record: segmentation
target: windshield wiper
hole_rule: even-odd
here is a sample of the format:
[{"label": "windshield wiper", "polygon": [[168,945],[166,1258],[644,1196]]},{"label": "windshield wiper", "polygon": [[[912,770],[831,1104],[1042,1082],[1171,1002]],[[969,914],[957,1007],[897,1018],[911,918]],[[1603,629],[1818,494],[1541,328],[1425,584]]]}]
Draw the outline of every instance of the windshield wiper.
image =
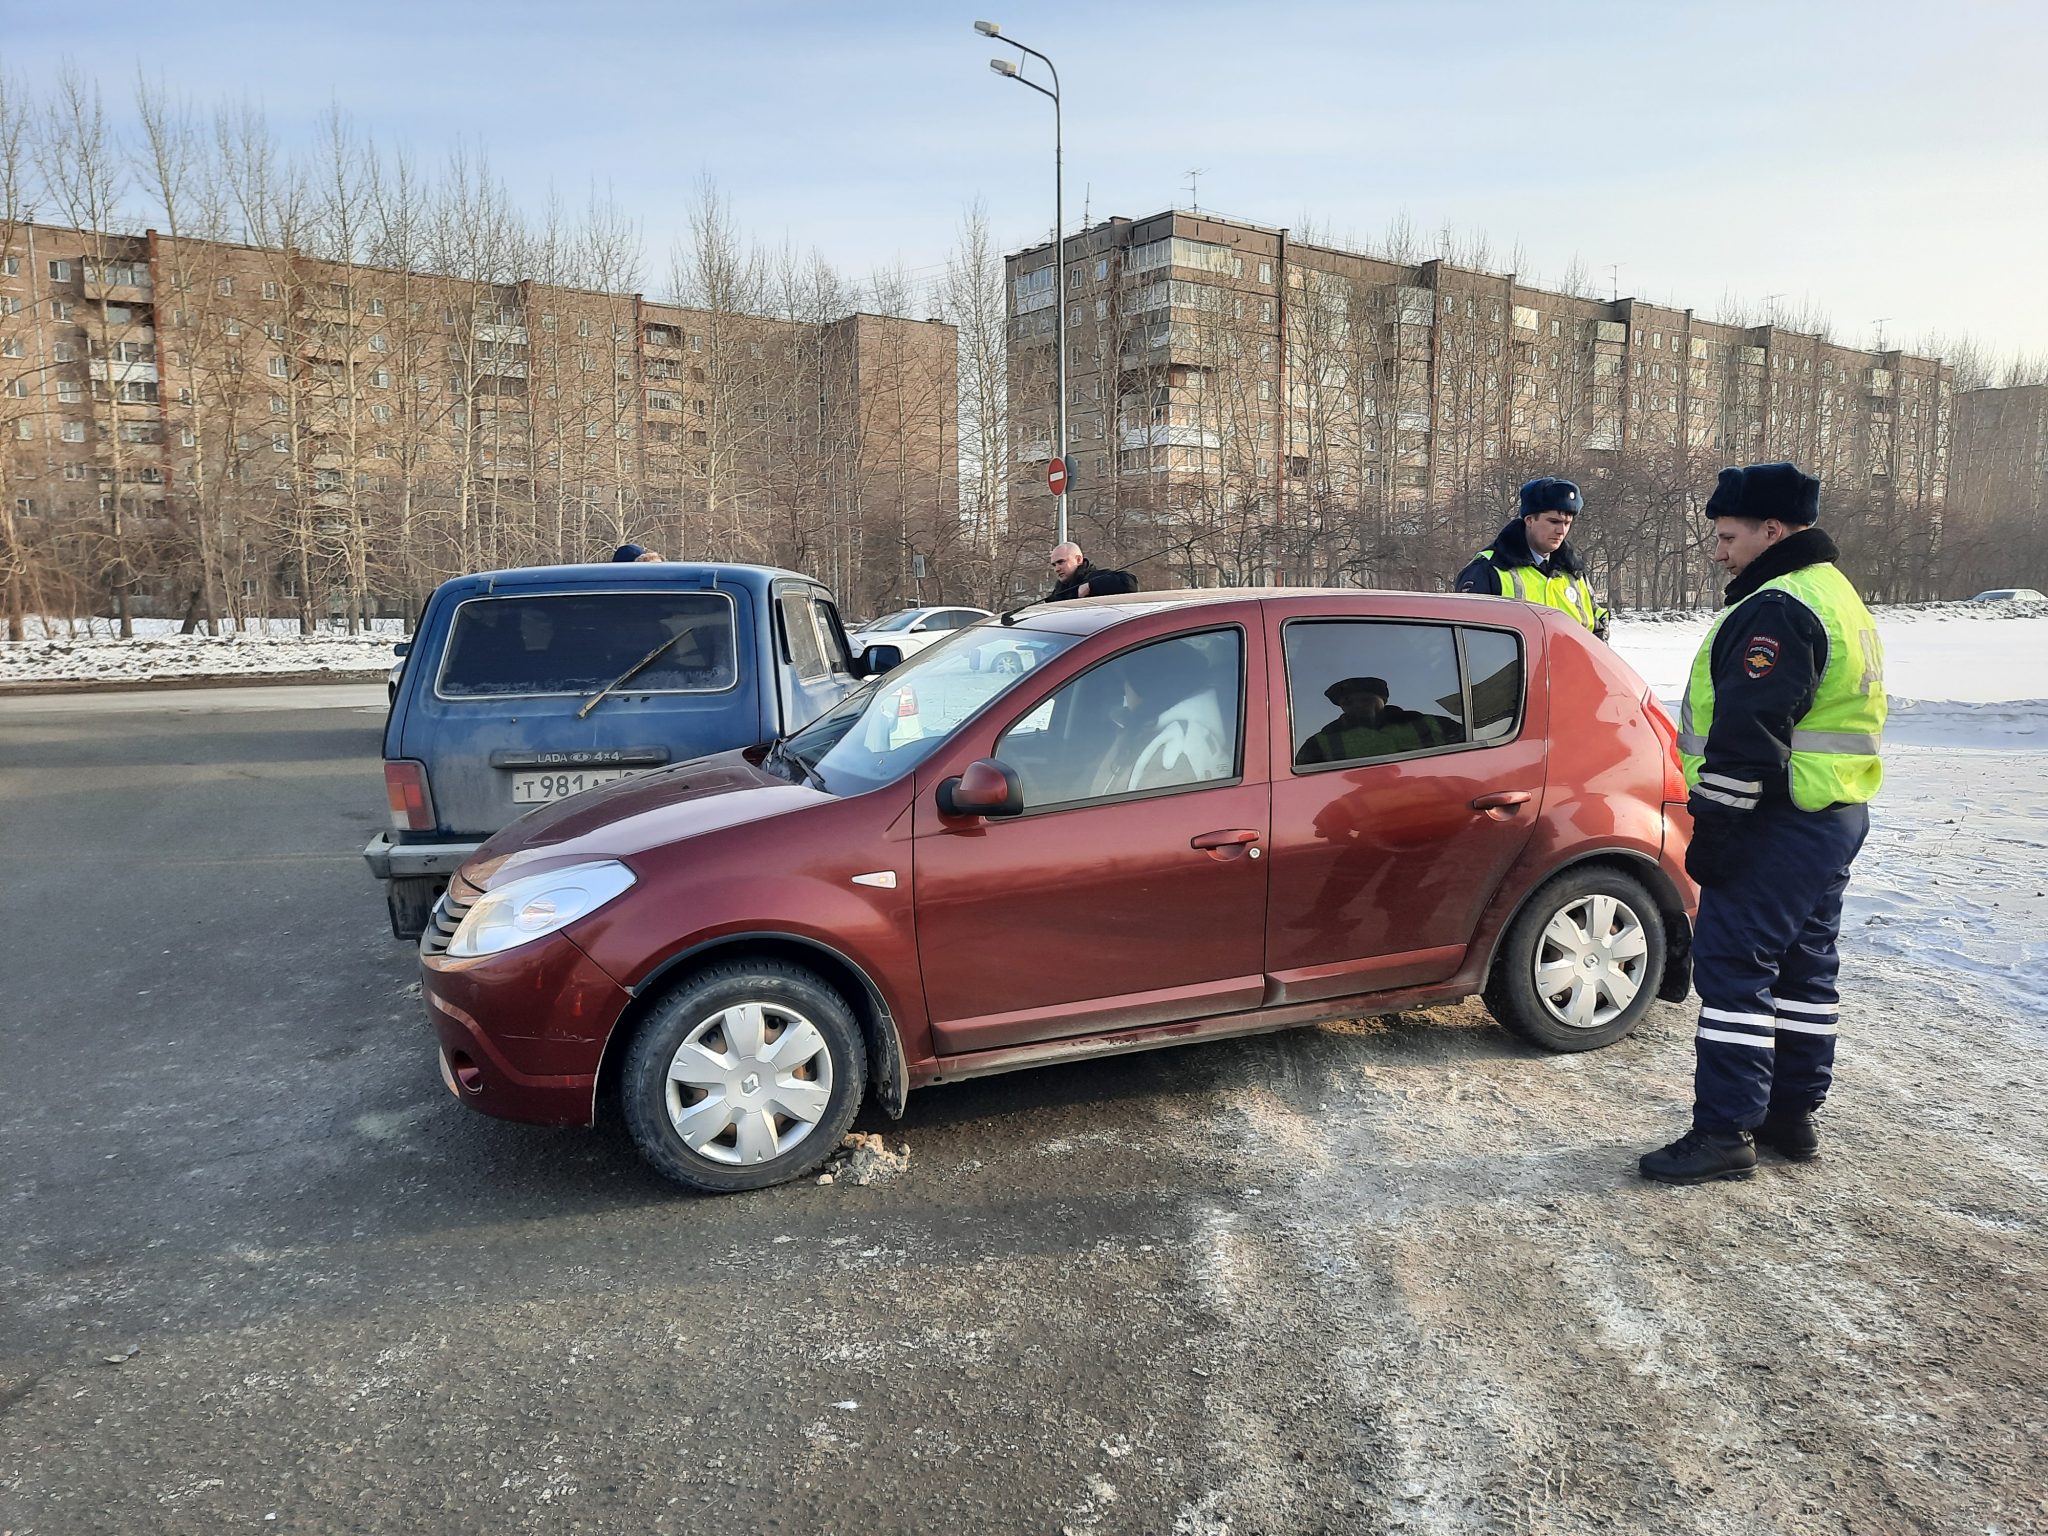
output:
[{"label": "windshield wiper", "polygon": [[608,695],[649,666],[686,634],[690,630],[684,629],[669,637],[614,680],[589,698],[578,711],[575,718],[582,720]]}]

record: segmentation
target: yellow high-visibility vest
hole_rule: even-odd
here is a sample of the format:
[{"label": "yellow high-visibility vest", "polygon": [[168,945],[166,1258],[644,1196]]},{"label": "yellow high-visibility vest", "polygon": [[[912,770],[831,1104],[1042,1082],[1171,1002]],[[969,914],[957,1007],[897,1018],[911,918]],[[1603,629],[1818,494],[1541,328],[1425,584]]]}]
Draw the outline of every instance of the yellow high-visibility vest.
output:
[{"label": "yellow high-visibility vest", "polygon": [[[1883,687],[1883,649],[1873,618],[1847,578],[1831,563],[1819,563],[1764,582],[1757,590],[1780,590],[1809,609],[1824,626],[1828,644],[1826,663],[1810,709],[1792,728],[1788,774],[1791,799],[1797,808],[1814,812],[1836,804],[1866,803],[1874,798],[1882,782],[1881,744],[1889,704]],[[1679,745],[1687,788],[1698,788],[1715,706],[1711,656],[1720,627],[1741,604],[1716,616],[1695,658],[1681,713]]]}]

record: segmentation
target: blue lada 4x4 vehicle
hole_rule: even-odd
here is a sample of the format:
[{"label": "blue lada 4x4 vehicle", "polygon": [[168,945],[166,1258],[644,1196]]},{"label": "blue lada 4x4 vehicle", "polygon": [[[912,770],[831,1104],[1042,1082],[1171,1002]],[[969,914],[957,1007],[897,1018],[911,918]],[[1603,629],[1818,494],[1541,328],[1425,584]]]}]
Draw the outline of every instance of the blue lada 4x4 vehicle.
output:
[{"label": "blue lada 4x4 vehicle", "polygon": [[846,694],[859,680],[840,617],[828,590],[809,576],[765,567],[712,563],[650,562],[527,568],[463,576],[442,584],[426,603],[394,688],[383,748],[391,825],[364,849],[372,873],[385,883],[393,933],[418,938],[450,873],[489,836],[525,812],[618,778],[770,740],[807,724]]}]

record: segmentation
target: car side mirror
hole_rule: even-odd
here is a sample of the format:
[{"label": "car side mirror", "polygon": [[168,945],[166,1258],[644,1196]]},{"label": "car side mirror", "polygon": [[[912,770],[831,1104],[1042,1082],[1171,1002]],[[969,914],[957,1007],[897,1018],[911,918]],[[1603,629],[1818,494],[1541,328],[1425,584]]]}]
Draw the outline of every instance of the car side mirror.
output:
[{"label": "car side mirror", "polygon": [[408,656],[411,648],[410,641],[398,641],[393,644],[393,653],[395,657],[402,658]]},{"label": "car side mirror", "polygon": [[943,780],[936,792],[936,802],[941,813],[949,817],[1005,818],[1022,814],[1024,803],[1020,781],[1015,770],[995,759],[981,759],[970,763],[962,775]]},{"label": "car side mirror", "polygon": [[888,643],[876,643],[870,645],[855,658],[856,675],[863,677],[878,677],[902,664],[903,654],[900,646]]}]

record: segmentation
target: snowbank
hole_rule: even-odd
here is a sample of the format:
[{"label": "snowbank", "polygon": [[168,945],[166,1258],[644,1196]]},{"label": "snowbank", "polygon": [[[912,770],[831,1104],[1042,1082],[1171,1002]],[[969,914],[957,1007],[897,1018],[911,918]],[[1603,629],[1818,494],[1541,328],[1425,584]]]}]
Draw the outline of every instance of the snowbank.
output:
[{"label": "snowbank", "polygon": [[403,637],[403,624],[382,620],[375,633],[352,636],[332,629],[301,637],[295,620],[267,620],[246,631],[219,636],[181,635],[174,620],[145,619],[135,621],[135,638],[123,641],[112,634],[106,620],[81,621],[75,637],[63,621],[31,620],[31,629],[41,636],[20,642],[0,642],[0,684],[131,683],[139,686],[192,679],[304,675],[310,682],[328,676],[359,678],[382,675],[394,661],[392,642]]}]

